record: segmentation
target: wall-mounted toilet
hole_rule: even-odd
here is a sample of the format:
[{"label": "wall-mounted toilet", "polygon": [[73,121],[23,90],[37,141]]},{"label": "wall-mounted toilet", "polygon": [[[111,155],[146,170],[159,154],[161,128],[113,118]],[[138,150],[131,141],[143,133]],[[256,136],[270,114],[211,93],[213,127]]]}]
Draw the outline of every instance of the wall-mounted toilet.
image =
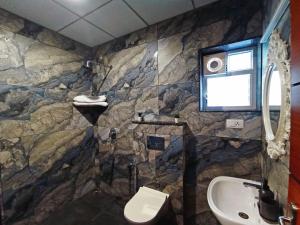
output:
[{"label": "wall-mounted toilet", "polygon": [[124,215],[127,220],[130,224],[137,224],[150,225],[154,224],[166,213],[167,209],[169,195],[159,191],[145,187],[140,187],[138,191],[129,201],[126,205],[124,211]]}]

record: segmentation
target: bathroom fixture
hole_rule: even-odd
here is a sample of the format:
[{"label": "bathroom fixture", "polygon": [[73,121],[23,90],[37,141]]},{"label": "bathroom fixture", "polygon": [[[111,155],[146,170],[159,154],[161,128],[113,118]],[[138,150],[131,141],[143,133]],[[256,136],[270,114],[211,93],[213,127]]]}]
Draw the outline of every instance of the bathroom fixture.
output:
[{"label": "bathroom fixture", "polygon": [[117,136],[117,130],[115,128],[111,128],[109,134],[109,136],[111,140],[112,141],[116,140]]},{"label": "bathroom fixture", "polygon": [[[90,73],[94,72],[96,73],[92,74],[96,76],[93,78],[92,87],[92,94],[93,96],[99,94],[100,90],[108,76],[113,67],[112,65],[106,65],[104,61],[103,57],[99,57],[99,59],[98,61],[94,60],[86,60],[83,65],[83,68],[87,69]],[[94,67],[96,67],[96,70],[94,70]]]},{"label": "bathroom fixture", "polygon": [[261,187],[261,184],[256,184],[247,182],[243,182],[243,185],[246,187],[251,187],[259,189],[261,189],[262,185]]},{"label": "bathroom fixture", "polygon": [[124,209],[124,215],[127,220],[130,224],[137,224],[150,225],[154,224],[167,212],[168,208],[168,204],[169,194],[164,193],[156,190],[145,187],[140,187],[138,192],[132,197],[126,205]]},{"label": "bathroom fixture", "polygon": [[[252,188],[260,185],[261,183],[249,180],[230,177],[221,176],[213,179],[209,185],[207,193],[207,197],[209,206],[214,214],[222,225],[266,225],[270,224],[263,220],[259,213],[258,202],[259,194],[259,190],[256,188]],[[245,186],[245,184],[252,184],[250,188],[250,185]]]},{"label": "bathroom fixture", "polygon": [[259,208],[259,212],[262,218],[263,218],[267,221],[273,222],[277,222],[278,220],[278,218],[281,213],[281,209],[279,203],[275,197],[274,193],[271,191],[268,185],[268,181],[265,179],[264,179],[261,185],[261,187],[259,191],[259,202],[258,204]]},{"label": "bathroom fixture", "polygon": [[95,65],[95,62],[91,60],[87,60],[86,62],[85,60],[83,67],[87,69],[92,70],[93,66],[94,63]]},{"label": "bathroom fixture", "polygon": [[138,173],[139,173],[137,165],[135,158],[131,163],[130,162],[128,166],[129,174],[129,194],[135,194],[137,192],[138,188]]},{"label": "bathroom fixture", "polygon": [[94,66],[100,65],[99,66],[109,69],[113,69],[112,68],[111,64],[110,66],[105,65],[102,56],[101,58],[100,56],[99,61],[91,60],[86,60],[83,65],[83,67],[87,69],[91,70],[95,67]]},{"label": "bathroom fixture", "polygon": [[291,202],[288,207],[289,213],[290,216],[281,216],[278,218],[279,222],[280,225],[286,225],[284,224],[288,223],[292,225],[296,225],[297,217],[297,211],[300,209],[292,202]]},{"label": "bathroom fixture", "polygon": [[[268,154],[271,158],[276,159],[281,156],[286,154],[286,143],[289,139],[290,133],[290,118],[291,108],[290,104],[291,98],[291,80],[289,56],[288,51],[288,47],[287,43],[283,41],[280,37],[279,33],[276,29],[272,34],[270,38],[268,53],[268,60],[265,78],[263,93],[263,120],[266,133],[267,149]],[[270,98],[272,98],[270,91],[271,83],[274,71],[278,71],[279,76],[281,85],[281,101],[279,119],[277,128],[274,132],[272,128],[272,123],[270,113]]]},{"label": "bathroom fixture", "polygon": [[153,150],[164,151],[165,149],[165,139],[164,137],[152,136],[147,136],[147,149],[149,150]]}]

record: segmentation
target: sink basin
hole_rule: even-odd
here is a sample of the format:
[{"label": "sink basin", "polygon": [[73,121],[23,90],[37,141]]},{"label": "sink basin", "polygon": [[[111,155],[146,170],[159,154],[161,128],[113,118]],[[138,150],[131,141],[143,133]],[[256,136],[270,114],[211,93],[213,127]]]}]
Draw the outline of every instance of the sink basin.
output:
[{"label": "sink basin", "polygon": [[209,206],[214,214],[222,225],[268,225],[268,223],[259,215],[258,202],[259,191],[256,188],[248,186],[247,187],[242,184],[245,182],[256,184],[260,184],[261,183],[249,180],[230,177],[220,176],[213,179],[209,185],[207,194],[208,202]]}]

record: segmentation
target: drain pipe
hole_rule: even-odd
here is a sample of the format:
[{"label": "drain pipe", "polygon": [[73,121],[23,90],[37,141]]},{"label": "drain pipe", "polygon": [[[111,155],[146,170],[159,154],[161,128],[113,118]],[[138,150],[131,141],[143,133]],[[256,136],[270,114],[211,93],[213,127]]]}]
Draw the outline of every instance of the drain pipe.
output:
[{"label": "drain pipe", "polygon": [[3,191],[2,176],[2,164],[0,164],[0,225],[4,225],[4,211],[3,196]]}]

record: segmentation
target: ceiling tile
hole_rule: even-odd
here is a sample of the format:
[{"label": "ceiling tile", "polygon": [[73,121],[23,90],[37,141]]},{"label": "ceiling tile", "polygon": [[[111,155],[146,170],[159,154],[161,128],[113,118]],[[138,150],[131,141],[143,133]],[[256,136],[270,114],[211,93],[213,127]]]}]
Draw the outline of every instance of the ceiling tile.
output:
[{"label": "ceiling tile", "polygon": [[173,17],[177,15],[193,9],[193,6],[191,0],[126,0],[127,3],[143,18],[150,24],[153,24],[160,21]]},{"label": "ceiling tile", "polygon": [[54,1],[60,4],[61,4],[67,8],[81,16],[83,16],[90,12],[94,10],[98,7],[110,1],[110,0],[70,0],[52,0]]},{"label": "ceiling tile", "polygon": [[77,16],[70,12],[66,9],[60,6],[54,2],[50,0],[21,0],[23,1],[17,0],[0,0],[0,7],[34,22],[53,30],[58,30],[63,27],[70,23],[78,18]]},{"label": "ceiling tile", "polygon": [[127,5],[121,0],[114,0],[100,8],[86,17],[84,18],[86,19],[104,30],[117,37],[124,35],[141,28],[146,27],[146,25]]},{"label": "ceiling tile", "polygon": [[82,43],[91,47],[101,44],[113,39],[114,38],[110,36],[96,27],[85,21],[81,19],[80,20],[74,23],[60,31],[60,33],[72,39]]},{"label": "ceiling tile", "polygon": [[212,3],[217,1],[219,0],[194,0],[195,6],[196,7],[198,8],[199,7]]}]

